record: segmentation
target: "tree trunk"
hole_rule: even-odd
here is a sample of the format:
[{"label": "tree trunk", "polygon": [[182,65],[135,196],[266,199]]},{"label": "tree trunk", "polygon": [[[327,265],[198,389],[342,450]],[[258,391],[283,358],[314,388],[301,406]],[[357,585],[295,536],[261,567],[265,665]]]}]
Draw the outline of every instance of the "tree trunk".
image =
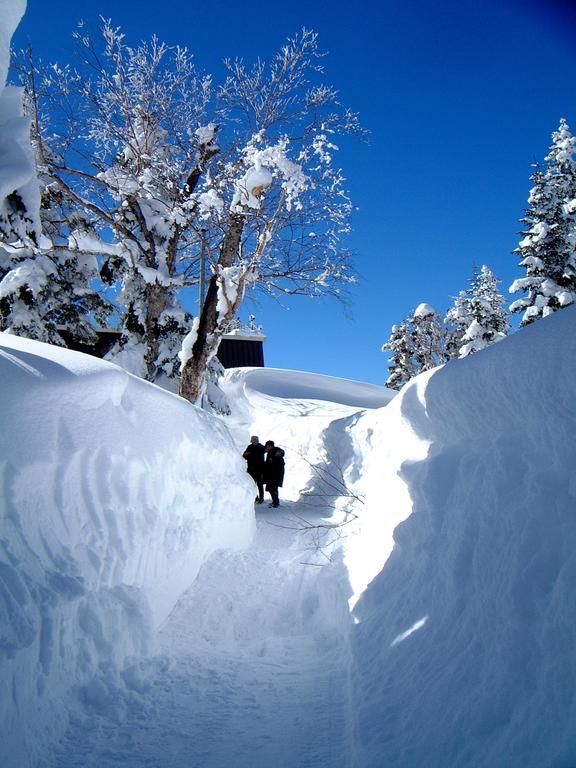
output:
[{"label": "tree trunk", "polygon": [[147,380],[153,382],[158,372],[157,364],[160,342],[158,334],[158,320],[165,308],[167,291],[166,287],[156,284],[150,284],[146,290],[146,305],[147,309],[145,335],[144,340],[146,349],[145,353],[146,375]]},{"label": "tree trunk", "polygon": [[[199,323],[196,338],[192,348],[192,355],[183,367],[180,388],[180,395],[196,405],[201,405],[201,400],[204,392],[206,372],[208,364],[217,351],[222,336],[226,329],[227,318],[219,318],[217,310],[218,296],[218,275],[212,275],[199,317]],[[245,220],[243,214],[233,213],[229,217],[227,230],[222,243],[218,264],[222,268],[231,267],[238,254]],[[234,305],[234,310],[238,308],[238,301]]]},{"label": "tree trunk", "polygon": [[[212,352],[216,353],[219,340],[219,336],[216,345],[212,335],[217,323],[217,311],[218,289],[217,278],[213,275],[210,280],[206,296],[199,319],[199,325],[191,356],[184,366],[180,384],[180,395],[195,404],[200,405],[204,387],[205,374],[209,360],[212,356]],[[217,347],[213,352],[213,346]]]}]

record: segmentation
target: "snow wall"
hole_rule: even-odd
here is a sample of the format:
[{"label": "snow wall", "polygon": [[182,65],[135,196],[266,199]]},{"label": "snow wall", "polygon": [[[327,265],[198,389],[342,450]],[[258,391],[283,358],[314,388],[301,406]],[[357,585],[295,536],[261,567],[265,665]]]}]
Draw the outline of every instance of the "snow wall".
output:
[{"label": "snow wall", "polygon": [[36,232],[40,233],[39,214],[40,197],[32,148],[30,142],[30,120],[23,116],[23,88],[5,87],[9,64],[11,38],[26,10],[26,0],[0,0],[0,215],[4,214],[4,203],[6,196],[17,190],[26,207],[27,215],[33,223]]},{"label": "snow wall", "polygon": [[[363,479],[367,507],[380,513],[365,525],[387,551],[387,530],[395,519],[407,518],[395,529],[392,555],[356,605],[357,624],[354,640],[357,730],[357,765],[366,768],[450,768],[572,768],[576,763],[576,310],[568,307],[480,353],[428,373],[412,381],[388,407],[361,417],[355,438],[370,446]],[[394,485],[390,470],[404,457]]]},{"label": "snow wall", "polygon": [[254,487],[223,423],[181,399],[104,362],[82,354],[0,333],[0,691],[0,764],[5,768],[36,766],[65,723],[62,706],[107,707],[107,683],[128,688],[139,685],[132,659],[150,651],[150,636],[194,579],[204,559],[218,547],[245,547],[252,538]]}]

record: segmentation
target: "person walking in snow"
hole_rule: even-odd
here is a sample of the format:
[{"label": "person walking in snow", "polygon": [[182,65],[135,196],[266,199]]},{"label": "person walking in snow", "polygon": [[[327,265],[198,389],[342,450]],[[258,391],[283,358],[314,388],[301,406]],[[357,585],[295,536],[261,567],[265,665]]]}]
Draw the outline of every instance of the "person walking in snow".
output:
[{"label": "person walking in snow", "polygon": [[264,492],[263,477],[264,469],[265,447],[259,441],[258,436],[251,436],[249,444],[243,454],[243,458],[247,460],[247,471],[253,479],[257,486],[258,491],[255,501],[258,505],[264,502]]},{"label": "person walking in snow", "polygon": [[264,481],[266,485],[266,490],[271,494],[272,502],[268,505],[275,508],[279,506],[279,495],[278,490],[283,484],[285,466],[284,457],[285,453],[283,449],[275,446],[274,441],[270,440],[265,443],[266,459],[264,465]]}]

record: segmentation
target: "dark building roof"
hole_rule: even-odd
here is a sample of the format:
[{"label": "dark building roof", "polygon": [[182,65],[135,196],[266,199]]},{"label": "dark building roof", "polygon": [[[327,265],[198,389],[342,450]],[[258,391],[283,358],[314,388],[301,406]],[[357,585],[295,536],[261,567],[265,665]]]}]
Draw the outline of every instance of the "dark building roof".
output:
[{"label": "dark building roof", "polygon": [[[259,335],[227,334],[221,340],[217,356],[224,368],[243,367],[264,367],[263,342],[266,337]],[[94,344],[80,343],[74,340],[69,332],[60,329],[60,333],[68,348],[77,351],[103,358],[116,342],[121,334],[115,330],[97,330],[98,341]]]},{"label": "dark building roof", "polygon": [[102,359],[119,339],[120,333],[115,330],[97,330],[96,332],[98,339],[94,344],[84,343],[76,341],[70,332],[64,329],[59,329],[59,333],[65,343],[67,348],[72,350],[81,352],[95,356]]},{"label": "dark building roof", "polygon": [[217,356],[224,368],[243,367],[264,367],[263,342],[264,338],[260,336],[251,336],[227,335],[222,338],[220,344],[218,351]]}]

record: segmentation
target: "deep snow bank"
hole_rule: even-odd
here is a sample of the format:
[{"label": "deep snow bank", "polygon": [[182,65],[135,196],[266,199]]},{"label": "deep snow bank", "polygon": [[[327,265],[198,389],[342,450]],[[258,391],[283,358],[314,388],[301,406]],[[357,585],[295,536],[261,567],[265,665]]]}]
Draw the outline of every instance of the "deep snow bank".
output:
[{"label": "deep snow bank", "polygon": [[247,369],[237,369],[230,375],[242,376],[247,388],[277,398],[292,399],[320,400],[354,407],[358,409],[378,408],[387,404],[396,394],[394,390],[366,383],[319,374],[279,369],[249,368]]},{"label": "deep snow bank", "polygon": [[[383,541],[391,520],[409,517],[396,528],[393,554],[355,607],[360,622],[355,639],[357,707],[358,765],[363,768],[387,766],[442,768],[567,768],[576,764],[576,494],[576,309],[569,308],[539,322],[487,350],[417,378],[385,410],[362,417],[356,439],[372,441],[362,482],[366,493],[366,511],[381,520],[367,524],[374,536],[380,526]],[[403,455],[401,481],[389,488],[386,472],[378,471],[392,457],[396,466]]]},{"label": "deep snow bank", "polygon": [[150,628],[158,626],[193,580],[206,556],[219,547],[241,547],[249,543],[253,528],[253,485],[223,423],[184,401],[95,358],[0,333],[0,520],[0,723],[0,763],[3,767],[32,765],[60,727],[61,706],[72,683],[79,701],[87,708],[107,707],[106,684],[122,672],[125,686],[136,685],[126,664],[127,656],[146,651]]},{"label": "deep snow bank", "polygon": [[[23,116],[23,88],[5,87],[9,64],[11,39],[26,9],[26,0],[0,0],[0,215],[6,226],[9,216],[9,211],[6,207],[5,198],[13,192],[17,192],[26,209],[27,216],[36,232],[40,232],[38,217],[40,197],[35,171],[35,164],[30,139],[30,120]],[[17,238],[15,233],[8,232],[8,241],[13,242]]]}]

